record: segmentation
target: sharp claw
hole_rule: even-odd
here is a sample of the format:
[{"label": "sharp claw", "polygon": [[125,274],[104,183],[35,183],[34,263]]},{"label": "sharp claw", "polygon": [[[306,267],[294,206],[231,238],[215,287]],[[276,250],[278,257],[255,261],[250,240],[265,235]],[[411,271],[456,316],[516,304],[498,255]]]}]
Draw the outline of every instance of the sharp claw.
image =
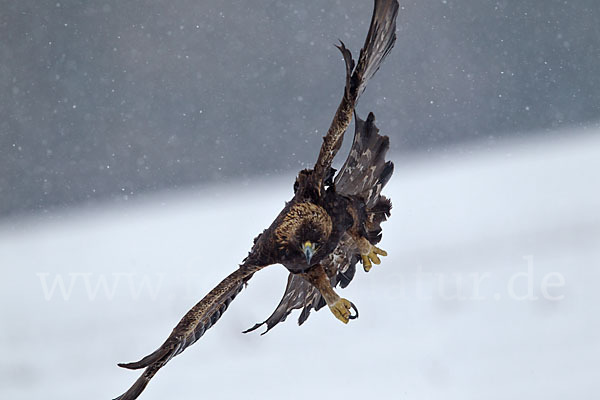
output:
[{"label": "sharp claw", "polygon": [[[358,311],[354,304],[346,299],[341,298],[334,304],[330,308],[335,317],[337,318],[345,324],[349,322],[350,319],[356,319],[358,316]],[[350,311],[351,309],[355,311],[354,316]]]},{"label": "sharp claw", "polygon": [[349,315],[349,319],[355,319],[359,317],[359,313],[358,310],[355,305],[351,302],[350,301],[351,308],[354,310],[355,314],[356,315]]}]

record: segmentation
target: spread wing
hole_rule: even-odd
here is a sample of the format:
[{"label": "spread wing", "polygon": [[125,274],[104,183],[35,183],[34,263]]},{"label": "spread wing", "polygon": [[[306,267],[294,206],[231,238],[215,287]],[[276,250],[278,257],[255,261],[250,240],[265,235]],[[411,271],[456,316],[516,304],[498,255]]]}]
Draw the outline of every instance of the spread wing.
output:
[{"label": "spread wing", "polygon": [[384,59],[393,47],[396,37],[396,19],[399,7],[397,0],[376,0],[369,30],[364,44],[361,50],[358,62],[355,66],[351,53],[341,41],[338,47],[342,53],[346,67],[346,83],[343,97],[325,137],[316,163],[314,168],[316,181],[323,185],[326,179],[333,160],[342,143],[344,133],[351,121],[353,112],[359,97],[364,90],[370,78],[376,73]]},{"label": "spread wing", "polygon": [[138,397],[153,377],[167,362],[193,344],[211,327],[215,324],[231,302],[241,290],[254,273],[264,267],[259,267],[251,265],[242,265],[239,269],[230,274],[213,289],[205,297],[186,313],[163,344],[156,351],[136,362],[117,364],[123,368],[134,369],[147,368],[129,390],[114,400],[132,400]]}]

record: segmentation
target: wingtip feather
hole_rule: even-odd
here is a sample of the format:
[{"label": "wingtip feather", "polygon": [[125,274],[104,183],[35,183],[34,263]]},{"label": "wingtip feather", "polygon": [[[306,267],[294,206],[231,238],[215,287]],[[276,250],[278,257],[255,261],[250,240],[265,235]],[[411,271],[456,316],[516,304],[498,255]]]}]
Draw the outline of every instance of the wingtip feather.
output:
[{"label": "wingtip feather", "polygon": [[133,370],[147,367],[162,358],[169,350],[169,348],[163,345],[158,349],[152,353],[138,361],[134,362],[126,363],[121,363],[117,364],[119,367]]}]

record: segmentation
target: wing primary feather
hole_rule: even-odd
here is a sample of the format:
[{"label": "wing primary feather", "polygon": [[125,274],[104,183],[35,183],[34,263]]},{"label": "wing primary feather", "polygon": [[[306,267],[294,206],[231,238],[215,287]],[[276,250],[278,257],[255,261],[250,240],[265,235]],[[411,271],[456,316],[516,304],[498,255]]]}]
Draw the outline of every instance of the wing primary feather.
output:
[{"label": "wing primary feather", "polygon": [[186,313],[160,348],[149,355],[136,362],[118,364],[118,366],[129,369],[146,369],[129,390],[114,400],[132,400],[138,397],[155,374],[171,359],[193,344],[212,326],[217,322],[232,301],[242,289],[255,272],[265,267],[244,264],[228,276],[215,287],[208,294]]},{"label": "wing primary feather", "polygon": [[149,365],[154,363],[164,356],[169,349],[165,347],[161,347],[154,352],[147,356],[136,362],[126,363],[122,363],[116,364],[120,367],[133,370],[143,368]]},{"label": "wing primary feather", "polygon": [[366,87],[369,80],[377,71],[385,58],[391,50],[396,40],[396,19],[399,7],[397,0],[375,0],[374,8],[368,33],[364,44],[360,52],[358,62],[355,64],[351,53],[341,41],[337,47],[342,53],[346,68],[346,83],[343,96],[322,144],[317,161],[314,168],[315,180],[319,185],[323,186],[326,174],[332,164],[334,158],[342,144],[344,133],[351,121],[353,112],[359,97]]}]

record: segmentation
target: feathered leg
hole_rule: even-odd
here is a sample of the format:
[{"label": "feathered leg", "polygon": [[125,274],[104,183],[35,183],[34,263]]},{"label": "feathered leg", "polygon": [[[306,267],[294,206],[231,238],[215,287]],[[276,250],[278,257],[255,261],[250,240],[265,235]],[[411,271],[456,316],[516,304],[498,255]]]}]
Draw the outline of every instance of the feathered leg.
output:
[{"label": "feathered leg", "polygon": [[[340,297],[333,289],[329,278],[321,265],[317,265],[309,271],[301,275],[318,289],[334,316],[346,324],[350,319],[354,319],[358,317],[358,311],[355,305],[348,300]],[[354,310],[355,314],[351,314],[350,310]]]}]

